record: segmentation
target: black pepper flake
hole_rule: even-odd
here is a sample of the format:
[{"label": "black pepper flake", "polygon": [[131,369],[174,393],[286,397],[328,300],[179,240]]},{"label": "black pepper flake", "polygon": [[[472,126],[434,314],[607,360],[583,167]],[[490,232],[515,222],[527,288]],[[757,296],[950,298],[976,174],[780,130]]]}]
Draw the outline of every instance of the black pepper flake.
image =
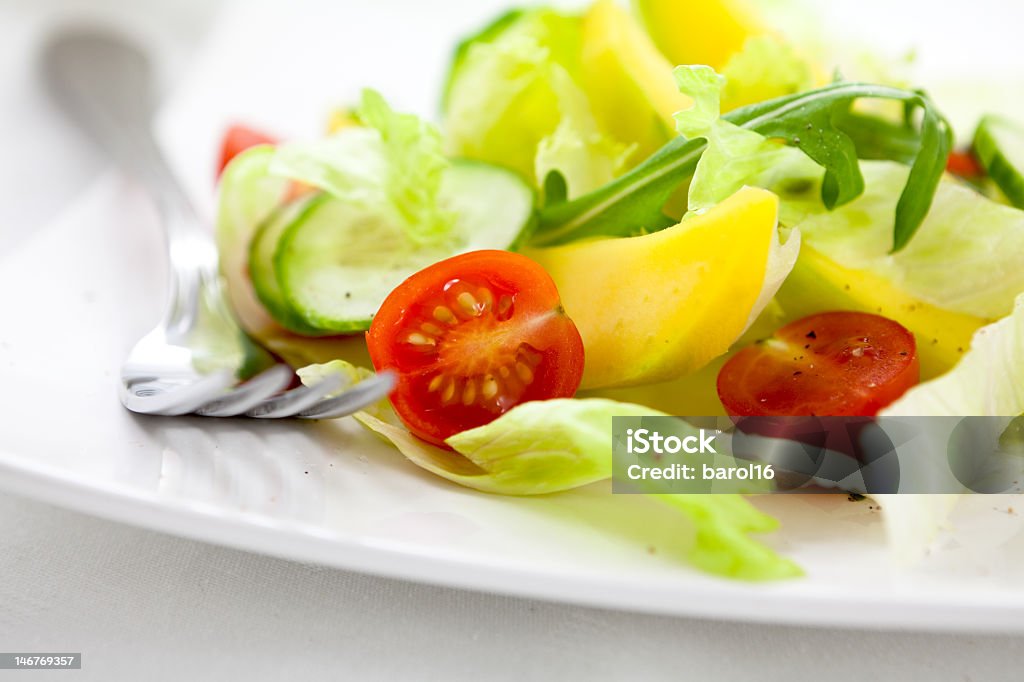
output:
[{"label": "black pepper flake", "polygon": [[963,347],[958,347],[957,350],[958,353],[963,353],[964,351]]},{"label": "black pepper flake", "polygon": [[908,354],[908,352],[906,351],[903,351],[899,352],[899,355],[903,356],[907,356]]},{"label": "black pepper flake", "polygon": [[793,374],[794,377],[799,376],[803,374],[802,371],[798,370],[796,371],[794,371]]},{"label": "black pepper flake", "polygon": [[810,344],[805,344],[804,349],[808,349],[810,348]]},{"label": "black pepper flake", "polygon": [[351,292],[345,292],[345,297],[346,299],[350,299],[352,295]]},{"label": "black pepper flake", "polygon": [[816,334],[814,330],[809,331],[805,336],[806,338],[815,339],[817,338]]}]

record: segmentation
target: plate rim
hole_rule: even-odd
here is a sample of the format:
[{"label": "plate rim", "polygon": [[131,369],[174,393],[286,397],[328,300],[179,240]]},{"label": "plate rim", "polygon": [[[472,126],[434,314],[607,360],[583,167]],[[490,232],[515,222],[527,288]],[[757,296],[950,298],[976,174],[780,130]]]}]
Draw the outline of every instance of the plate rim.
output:
[{"label": "plate rim", "polygon": [[919,595],[860,595],[854,610],[849,595],[820,591],[801,593],[797,583],[742,583],[681,572],[679,585],[667,592],[662,584],[651,590],[635,583],[630,590],[609,589],[620,586],[594,577],[464,558],[442,557],[428,549],[396,541],[374,540],[323,529],[307,523],[279,522],[259,514],[229,510],[204,502],[163,500],[134,491],[128,486],[81,480],[55,466],[38,464],[0,449],[0,491],[87,515],[191,540],[284,559],[423,584],[589,607],[677,617],[770,624],[841,627],[848,629],[1009,634],[1024,632],[1024,593],[1016,600],[976,592],[963,597],[949,591],[941,601]]}]

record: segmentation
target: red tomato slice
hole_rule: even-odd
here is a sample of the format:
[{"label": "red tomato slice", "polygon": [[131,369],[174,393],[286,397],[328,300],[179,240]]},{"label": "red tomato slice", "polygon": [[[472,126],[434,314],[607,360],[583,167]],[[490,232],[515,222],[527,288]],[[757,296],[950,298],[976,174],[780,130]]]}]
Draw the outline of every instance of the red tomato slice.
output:
[{"label": "red tomato slice", "polygon": [[503,251],[487,250],[462,254],[434,264],[408,278],[385,299],[367,334],[370,355],[376,370],[394,369],[400,378],[390,400],[397,414],[414,434],[440,446],[449,435],[490,422],[514,406],[527,401],[573,396],[583,373],[584,351],[580,334],[562,308],[555,284],[539,264],[521,255]]},{"label": "red tomato slice", "polygon": [[961,178],[968,180],[975,180],[982,177],[985,173],[984,169],[974,155],[969,151],[952,151],[949,155],[947,161],[946,170],[951,173]]},{"label": "red tomato slice", "polygon": [[234,157],[249,148],[263,144],[277,144],[276,139],[264,133],[242,125],[233,125],[226,132],[222,142],[220,159],[217,171],[218,178],[223,170]]},{"label": "red tomato slice", "polygon": [[810,316],[779,329],[773,337],[740,351],[725,364],[719,374],[717,384],[719,396],[727,412],[735,416],[872,416],[899,397],[919,380],[919,364],[913,335],[895,321],[876,315],[858,312],[827,312]]}]

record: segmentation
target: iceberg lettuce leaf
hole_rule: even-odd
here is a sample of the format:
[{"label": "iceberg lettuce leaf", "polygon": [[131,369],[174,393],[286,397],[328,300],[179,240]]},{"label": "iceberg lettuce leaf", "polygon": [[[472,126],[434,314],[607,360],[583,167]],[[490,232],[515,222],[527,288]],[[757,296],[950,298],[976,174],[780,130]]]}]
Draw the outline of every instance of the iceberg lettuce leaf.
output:
[{"label": "iceberg lettuce leaf", "polygon": [[[592,191],[612,180],[622,172],[634,150],[636,145],[624,145],[601,132],[589,110],[585,96],[570,81],[557,88],[563,92],[561,105],[562,117],[555,129],[538,143],[534,165],[537,184],[542,185],[553,171],[563,176],[566,186],[566,199],[572,199]],[[564,72],[554,71],[552,75],[554,83],[569,78]]]},{"label": "iceberg lettuce leaf", "polygon": [[707,146],[699,160],[689,187],[688,208],[690,212],[701,212],[716,205],[778,163],[784,157],[800,153],[750,130],[742,128],[720,117],[721,97],[726,80],[708,66],[678,66],[673,72],[679,89],[694,100],[693,108],[676,113],[677,131],[688,139],[705,138]]},{"label": "iceberg lettuce leaf", "polygon": [[778,37],[768,34],[749,37],[740,51],[734,54],[721,70],[726,81],[722,94],[723,111],[730,111],[742,106],[783,96],[797,94],[814,86],[813,68],[790,45]]},{"label": "iceberg lettuce leaf", "polygon": [[475,38],[461,44],[453,64],[445,97],[445,148],[450,155],[479,159],[512,168],[542,188],[550,172],[557,171],[566,181],[569,197],[584,194],[610,181],[620,172],[632,149],[603,132],[593,114],[589,100],[574,78],[579,69],[580,18],[567,16],[546,8],[505,15]]},{"label": "iceberg lettuce leaf", "polygon": [[794,178],[769,187],[782,196],[780,222],[800,229],[806,244],[849,269],[869,271],[920,300],[942,309],[992,320],[1007,316],[1013,309],[1015,299],[1024,289],[1024,211],[996,203],[948,176],[937,187],[932,207],[913,240],[897,253],[891,253],[894,237],[888,225],[910,171],[899,163],[884,161],[861,161],[861,169],[865,179],[865,193],[847,205],[828,211],[815,195],[813,183],[820,182],[820,172],[805,178],[808,189],[799,196],[787,192],[784,182],[793,183]]},{"label": "iceberg lettuce leaf", "polygon": [[[889,417],[912,416],[975,416],[1016,417],[1024,413],[1024,294],[1018,297],[1012,315],[976,331],[970,349],[956,366],[945,375],[914,387],[880,414]],[[902,563],[910,563],[924,556],[928,546],[945,525],[959,495],[885,495],[877,497],[882,507],[888,537],[895,556]]]},{"label": "iceberg lettuce leaf", "polygon": [[1024,293],[1017,298],[1012,314],[977,331],[970,348],[959,363],[945,375],[912,388],[899,399],[880,413],[887,416],[990,416],[1015,417],[1024,414]]},{"label": "iceberg lettuce leaf", "polygon": [[449,163],[442,151],[441,137],[436,127],[412,114],[394,112],[377,91],[368,89],[363,91],[362,102],[357,112],[363,126],[344,127],[333,136],[317,141],[284,143],[278,149],[269,169],[273,174],[293,179],[323,190],[339,199],[373,210],[383,211],[393,218],[413,242],[419,244],[443,240],[450,233],[454,220],[438,199],[443,175]]},{"label": "iceberg lettuce leaf", "polygon": [[[508,495],[534,495],[560,492],[610,478],[612,471],[612,416],[648,416],[660,414],[646,406],[592,398],[534,401],[521,404],[486,425],[455,434],[446,441],[454,450],[438,448],[412,435],[383,403],[354,416],[358,421],[400,450],[413,464],[455,483],[484,492]],[[658,494],[650,497],[683,515],[692,526],[692,540],[686,555],[694,566],[709,573],[744,580],[770,580],[801,575],[801,569],[749,535],[776,530],[778,521],[755,508],[739,494],[678,495]],[[338,361],[299,370],[304,384],[312,385],[334,371],[349,380],[361,377],[366,371]]]}]

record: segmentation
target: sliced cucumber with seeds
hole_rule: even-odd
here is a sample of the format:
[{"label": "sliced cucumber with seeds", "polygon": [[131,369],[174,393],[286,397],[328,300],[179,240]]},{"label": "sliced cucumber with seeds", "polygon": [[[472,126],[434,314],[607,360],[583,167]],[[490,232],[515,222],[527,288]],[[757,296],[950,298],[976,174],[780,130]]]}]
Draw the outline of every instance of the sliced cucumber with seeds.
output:
[{"label": "sliced cucumber with seeds", "polygon": [[536,199],[533,189],[516,173],[490,164],[459,159],[452,162],[442,181],[440,200],[455,218],[453,237],[440,246],[420,246],[412,243],[390,215],[327,197],[313,202],[284,229],[274,252],[273,269],[285,304],[303,323],[322,332],[349,333],[366,330],[383,299],[408,276],[430,264],[459,253],[483,249],[515,249],[533,226]]},{"label": "sliced cucumber with seeds", "polygon": [[315,194],[305,197],[296,199],[278,207],[259,227],[252,239],[249,250],[249,274],[257,297],[276,322],[288,330],[305,335],[323,335],[323,331],[311,326],[289,306],[279,285],[274,268],[274,255],[281,236],[288,227],[308,211],[313,210],[317,204],[326,200],[326,195]]},{"label": "sliced cucumber with seeds", "polygon": [[247,149],[233,159],[225,169],[220,179],[216,231],[216,241],[219,253],[220,268],[225,280],[230,303],[243,329],[260,339],[274,324],[255,294],[249,273],[248,247],[258,228],[284,199],[289,191],[290,180],[269,174],[269,167],[276,150],[268,145]]},{"label": "sliced cucumber with seeds", "polygon": [[988,115],[981,120],[976,131],[974,141],[974,150],[979,160],[990,176],[1013,206],[1024,209],[1024,127],[999,116]]}]

